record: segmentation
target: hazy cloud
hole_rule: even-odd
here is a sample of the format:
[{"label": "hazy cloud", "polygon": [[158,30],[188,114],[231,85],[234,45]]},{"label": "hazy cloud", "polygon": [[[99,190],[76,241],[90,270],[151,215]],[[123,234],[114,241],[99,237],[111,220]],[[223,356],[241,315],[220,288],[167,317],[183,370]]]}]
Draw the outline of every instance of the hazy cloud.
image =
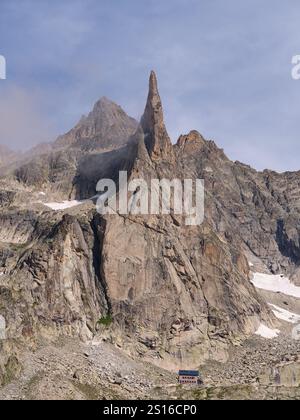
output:
[{"label": "hazy cloud", "polygon": [[39,143],[48,142],[53,140],[54,132],[50,126],[49,121],[39,110],[39,102],[33,93],[17,87],[13,87],[3,92],[0,98],[0,135],[1,143],[7,145],[9,148],[17,150],[24,150]]}]

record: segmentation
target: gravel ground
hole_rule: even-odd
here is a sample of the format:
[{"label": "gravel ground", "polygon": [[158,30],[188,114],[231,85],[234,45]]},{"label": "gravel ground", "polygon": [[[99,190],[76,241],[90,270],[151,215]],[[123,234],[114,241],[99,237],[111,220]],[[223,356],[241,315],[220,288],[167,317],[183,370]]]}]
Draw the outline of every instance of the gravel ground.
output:
[{"label": "gravel ground", "polygon": [[239,384],[248,384],[259,383],[261,376],[274,367],[282,363],[298,362],[300,353],[300,341],[295,341],[289,336],[280,335],[277,339],[268,340],[257,337],[250,339],[243,343],[242,347],[232,348],[231,352],[230,359],[226,364],[222,364],[211,362],[201,368],[205,381],[208,386],[227,386]]},{"label": "gravel ground", "polygon": [[24,368],[20,378],[10,383],[0,390],[0,400],[24,400],[57,399],[61,400],[70,399],[82,400],[91,399],[144,399],[151,398],[152,391],[155,391],[157,385],[165,386],[176,381],[176,375],[157,368],[149,364],[135,361],[125,355],[117,349],[106,343],[100,343],[96,346],[81,344],[75,341],[68,340],[55,346],[46,346],[33,353],[24,354],[21,362]]},{"label": "gravel ground", "polygon": [[300,341],[294,341],[288,336],[281,336],[273,340],[266,340],[255,336],[240,347],[232,348],[230,359],[226,364],[211,362],[200,368],[205,383],[204,387],[195,390],[188,387],[178,387],[176,374],[163,370],[148,363],[133,360],[115,347],[107,343],[100,342],[95,345],[89,344],[85,345],[73,340],[64,340],[54,345],[43,346],[34,353],[25,353],[21,361],[24,367],[20,378],[3,387],[0,391],[0,400],[67,400],[128,399],[239,399],[258,398],[277,399],[298,398],[298,389],[300,394],[300,388],[295,386],[287,387],[276,387],[271,382],[269,387],[262,386],[261,380],[274,366],[289,364],[296,364],[299,368]]}]

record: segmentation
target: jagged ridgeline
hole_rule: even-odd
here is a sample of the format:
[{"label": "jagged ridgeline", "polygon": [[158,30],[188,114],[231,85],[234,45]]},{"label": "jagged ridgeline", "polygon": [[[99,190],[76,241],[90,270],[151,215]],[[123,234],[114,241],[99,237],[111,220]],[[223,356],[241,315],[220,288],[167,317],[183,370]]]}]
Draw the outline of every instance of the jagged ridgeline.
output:
[{"label": "jagged ridgeline", "polygon": [[[88,116],[82,118],[75,128],[52,144],[42,146],[1,166],[0,193],[1,214],[0,249],[0,314],[5,323],[6,339],[0,341],[0,376],[3,383],[8,372],[18,372],[18,357],[23,348],[34,348],[40,343],[56,340],[61,334],[90,341],[95,335],[110,341],[135,357],[143,358],[167,368],[184,366],[194,367],[209,359],[226,361],[230,345],[240,343],[255,332],[262,322],[274,328],[278,324],[269,307],[250,282],[249,259],[253,258],[264,267],[275,273],[282,271],[299,281],[299,173],[278,174],[270,171],[260,173],[238,162],[231,162],[213,141],[206,141],[196,130],[180,137],[176,145],[172,144],[164,124],[163,111],[155,74],[151,72],[146,109],[139,125],[120,108],[106,98],[100,100]],[[127,170],[130,178],[205,179],[205,222],[199,226],[186,226],[183,218],[169,215],[139,216],[99,215],[92,200],[98,180],[103,178],[118,179],[119,170]],[[79,205],[53,209],[53,202],[79,200],[88,199]]]}]

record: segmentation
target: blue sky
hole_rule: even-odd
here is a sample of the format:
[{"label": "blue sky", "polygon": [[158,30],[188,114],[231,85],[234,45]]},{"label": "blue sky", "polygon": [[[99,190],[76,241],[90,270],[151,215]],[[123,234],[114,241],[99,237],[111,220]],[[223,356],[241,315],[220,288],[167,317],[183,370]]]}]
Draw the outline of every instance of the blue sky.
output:
[{"label": "blue sky", "polygon": [[137,118],[142,114],[146,99],[148,78],[151,68],[157,72],[168,129],[174,143],[180,134],[197,128],[207,139],[214,139],[230,158],[242,161],[260,169],[268,167],[279,171],[300,169],[299,155],[300,151],[300,82],[291,78],[291,57],[300,53],[300,0],[225,0],[66,0],[62,1],[28,0],[0,0],[0,53],[7,59],[7,81],[0,80],[0,143],[23,149],[42,141],[48,141],[71,128],[81,116],[89,111],[96,100],[105,95],[121,105],[129,114]]}]

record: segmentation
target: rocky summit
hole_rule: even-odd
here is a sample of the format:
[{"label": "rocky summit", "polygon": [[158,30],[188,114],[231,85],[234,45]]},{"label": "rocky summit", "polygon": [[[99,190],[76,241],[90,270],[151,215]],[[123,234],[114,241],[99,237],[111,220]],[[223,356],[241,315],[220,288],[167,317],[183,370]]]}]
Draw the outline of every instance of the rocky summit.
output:
[{"label": "rocky summit", "polygon": [[[61,398],[65,399],[130,398],[188,398],[297,398],[300,381],[298,356],[300,348],[297,326],[300,322],[300,173],[278,173],[268,170],[259,173],[247,165],[229,160],[223,151],[196,131],[181,136],[173,145],[166,129],[156,75],[152,71],[144,114],[139,124],[109,99],[102,98],[87,117],[83,117],[73,129],[50,145],[40,147],[0,166],[0,384],[0,398],[8,399]],[[127,171],[130,182],[141,178],[149,183],[153,179],[203,179],[205,187],[205,216],[202,225],[188,226],[181,215],[98,214],[95,204],[98,180],[105,178],[118,181],[119,171]],[[176,387],[176,370],[200,367],[204,374],[204,388],[195,391]],[[122,194],[122,186],[118,185],[117,195]],[[4,154],[0,149],[0,164]]]}]

